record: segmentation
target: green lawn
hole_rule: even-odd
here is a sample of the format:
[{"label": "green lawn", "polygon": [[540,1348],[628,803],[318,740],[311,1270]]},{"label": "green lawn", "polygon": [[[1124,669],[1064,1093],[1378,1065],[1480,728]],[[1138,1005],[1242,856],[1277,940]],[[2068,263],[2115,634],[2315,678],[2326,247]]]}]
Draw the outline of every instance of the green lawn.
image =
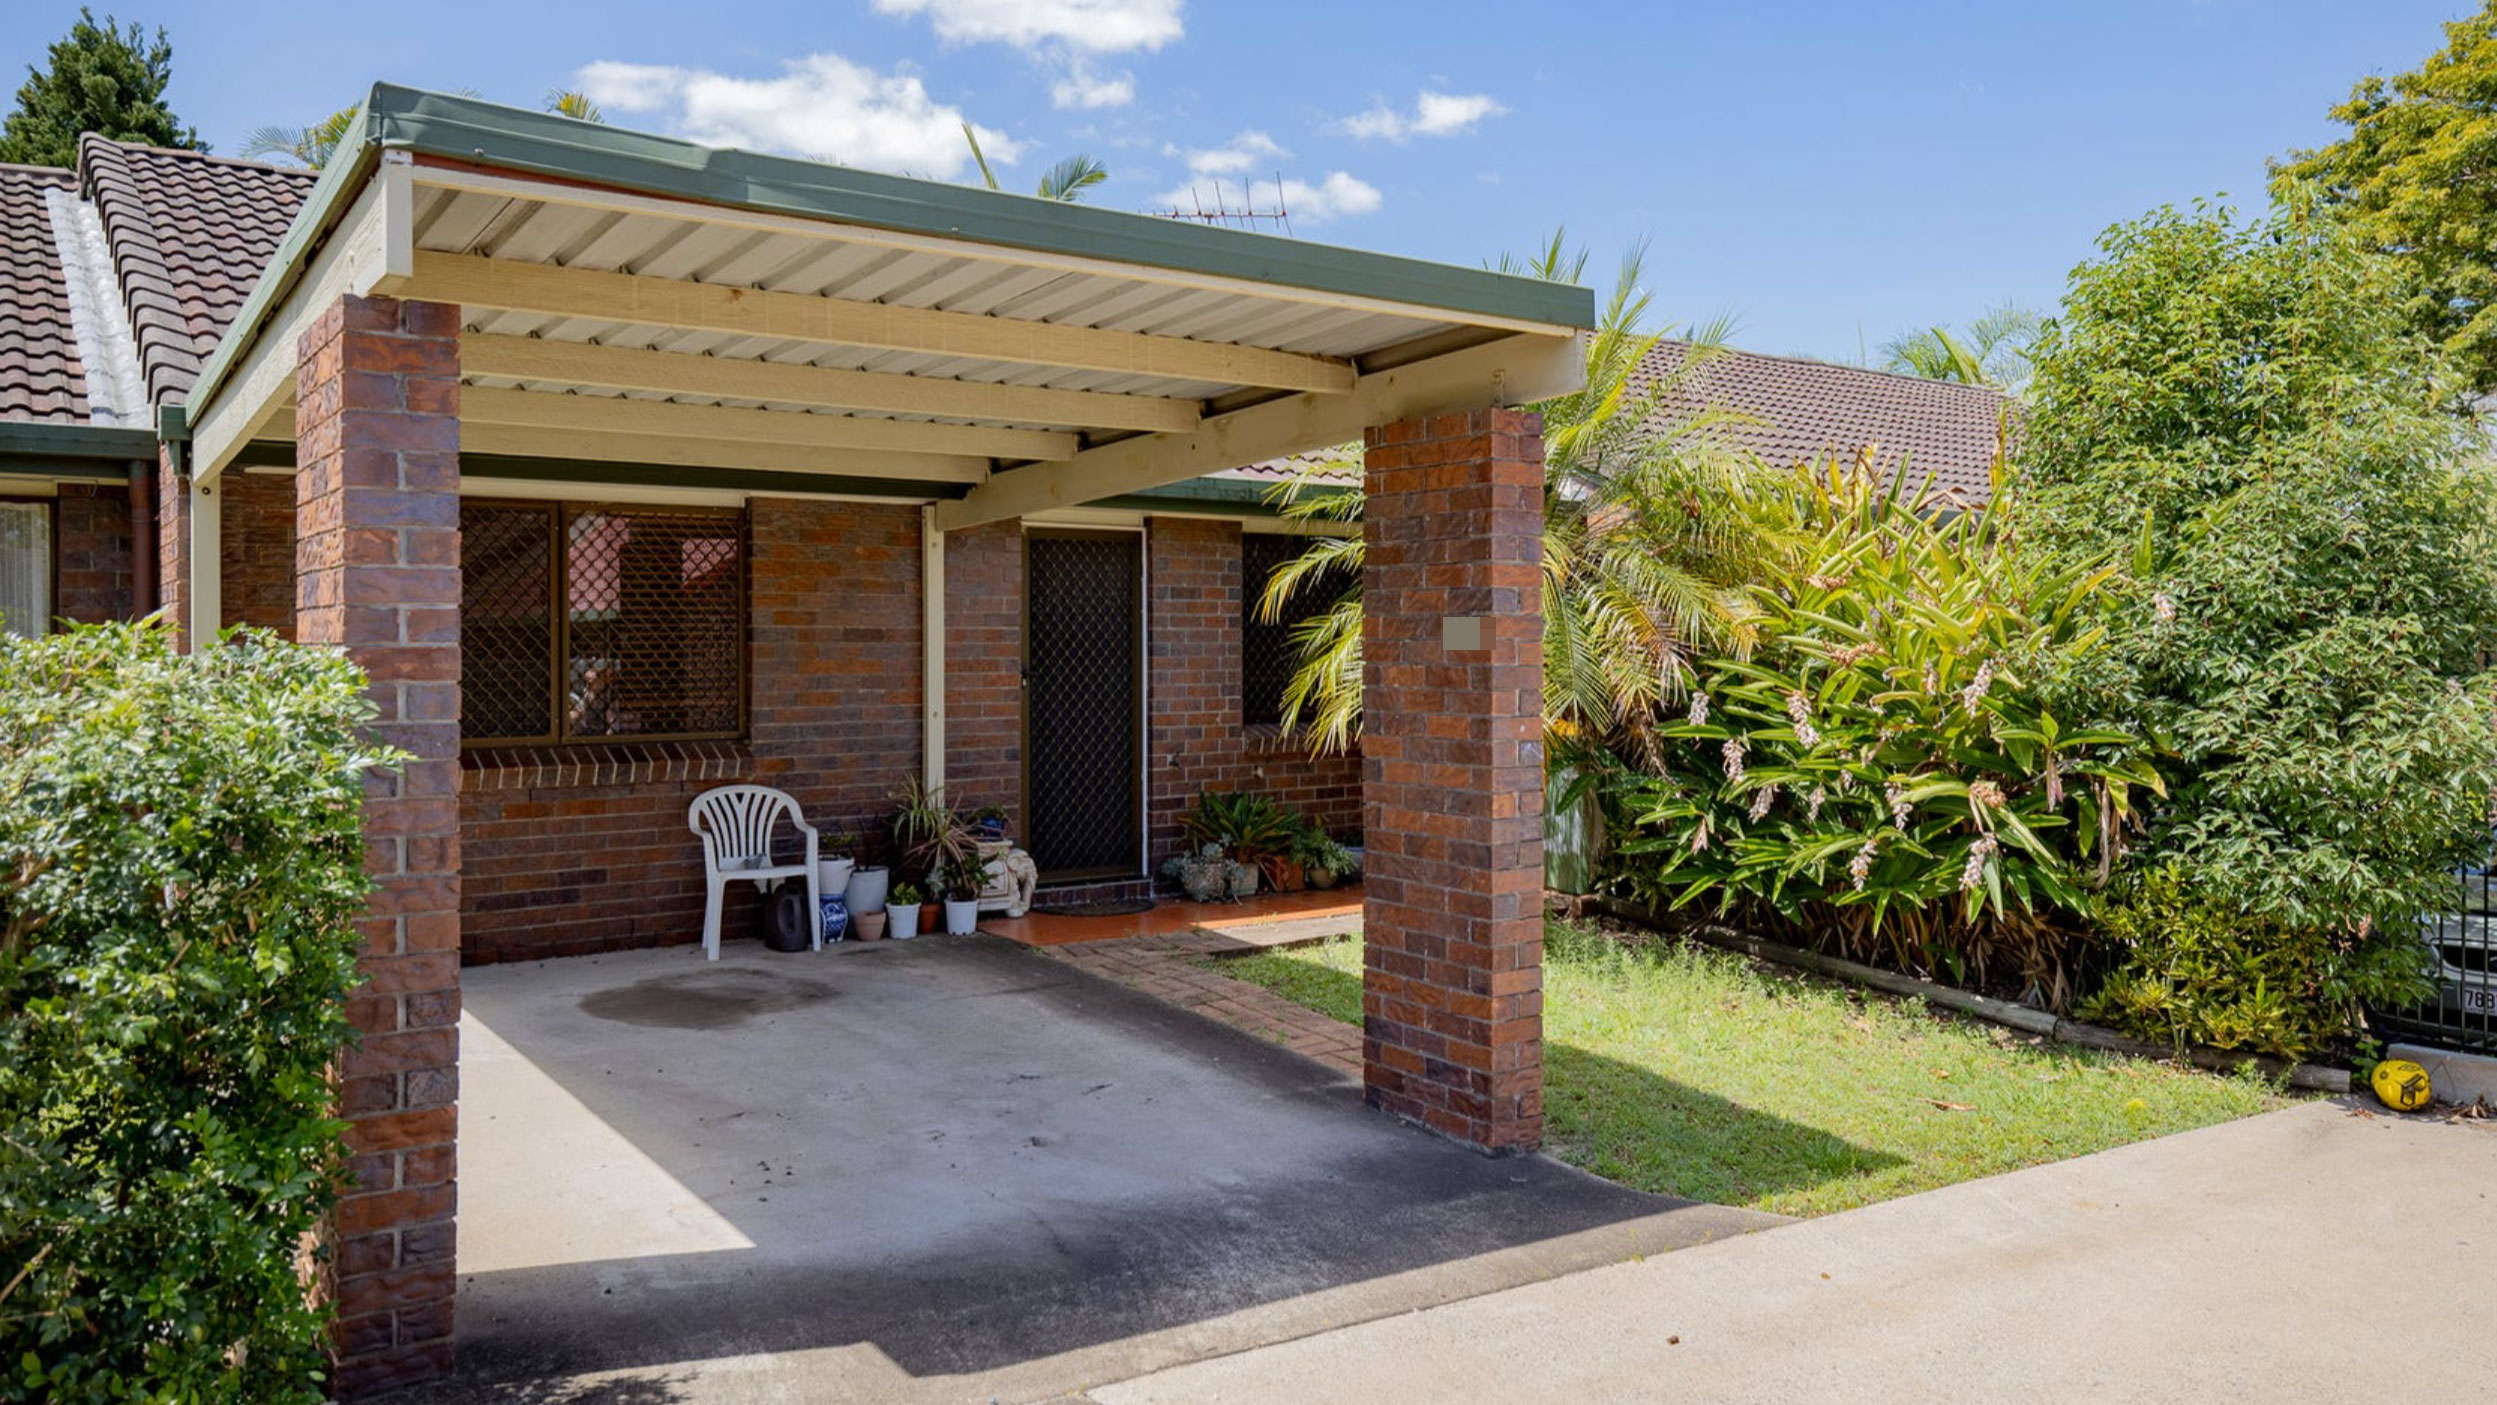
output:
[{"label": "green lawn", "polygon": [[[1590,928],[1555,922],[1548,927],[1546,974],[1547,1149],[1564,1160],[1642,1190],[1793,1215],[1816,1215],[2235,1118],[2281,1105],[2266,1083],[2041,1042],[1978,1022],[1940,1016],[1924,1006],[1766,967],[1715,949],[1634,937],[1632,947]],[[1360,1021],[1360,942],[1350,937],[1321,945],[1207,963],[1347,1023]]]}]

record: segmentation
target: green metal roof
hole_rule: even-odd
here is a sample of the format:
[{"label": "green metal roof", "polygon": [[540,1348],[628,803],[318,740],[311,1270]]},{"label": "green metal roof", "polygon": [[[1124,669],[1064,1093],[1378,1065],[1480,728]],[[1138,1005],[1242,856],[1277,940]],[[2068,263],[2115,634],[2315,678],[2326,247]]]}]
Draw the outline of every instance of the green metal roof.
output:
[{"label": "green metal roof", "polygon": [[462,97],[377,83],[365,103],[364,137],[382,147],[701,202],[1030,250],[1405,302],[1436,310],[1584,328],[1594,325],[1593,294],[1587,288],[1263,234],[933,180],[881,174],[822,162],[721,148]]},{"label": "green metal roof", "polygon": [[206,402],[367,180],[383,149],[669,198],[1052,254],[1403,303],[1461,322],[1472,316],[1584,329],[1594,324],[1594,295],[1585,287],[937,181],[881,174],[822,162],[723,148],[385,83],[374,85],[292,228],[189,395],[193,406]]}]

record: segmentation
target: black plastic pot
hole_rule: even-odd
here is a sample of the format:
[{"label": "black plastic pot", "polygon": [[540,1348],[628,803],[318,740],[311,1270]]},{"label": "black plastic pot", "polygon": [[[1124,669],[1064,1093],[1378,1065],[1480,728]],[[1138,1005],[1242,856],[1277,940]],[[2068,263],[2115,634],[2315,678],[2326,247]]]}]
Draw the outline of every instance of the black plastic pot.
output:
[{"label": "black plastic pot", "polygon": [[769,950],[785,953],[803,952],[809,949],[813,940],[805,886],[798,883],[783,883],[769,894],[764,905],[762,940]]}]

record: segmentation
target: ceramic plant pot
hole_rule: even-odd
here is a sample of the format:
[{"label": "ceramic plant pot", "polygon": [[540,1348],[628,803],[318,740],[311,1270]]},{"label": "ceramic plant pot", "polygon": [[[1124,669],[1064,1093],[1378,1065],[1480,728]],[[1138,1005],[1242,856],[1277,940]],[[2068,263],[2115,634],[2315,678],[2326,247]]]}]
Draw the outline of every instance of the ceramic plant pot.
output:
[{"label": "ceramic plant pot", "polygon": [[855,915],[882,912],[886,905],[889,881],[889,870],[881,866],[857,867],[847,879],[846,895],[849,911]]},{"label": "ceramic plant pot", "polygon": [[1307,870],[1306,874],[1308,885],[1311,889],[1328,890],[1334,888],[1339,880],[1334,870],[1322,867],[1312,867]]}]

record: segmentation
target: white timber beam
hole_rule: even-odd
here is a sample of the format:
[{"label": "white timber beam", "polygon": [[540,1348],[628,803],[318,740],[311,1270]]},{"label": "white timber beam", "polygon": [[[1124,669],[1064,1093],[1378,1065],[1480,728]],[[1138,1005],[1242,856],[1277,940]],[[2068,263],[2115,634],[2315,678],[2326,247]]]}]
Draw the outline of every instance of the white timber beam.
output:
[{"label": "white timber beam", "polygon": [[842,346],[1316,393],[1346,394],[1356,378],[1352,366],[1340,360],[1252,347],[605,271],[420,250],[415,253],[411,296],[481,308]]},{"label": "white timber beam", "polygon": [[936,521],[934,504],[921,507],[921,552],[923,623],[923,745],[922,784],[931,795],[941,792],[945,783],[946,739],[946,648],[945,533]]},{"label": "white timber beam", "polygon": [[276,411],[292,401],[299,339],[339,297],[396,294],[414,267],[411,170],[404,159],[385,159],[296,284],[258,327],[234,327],[227,334],[252,337],[246,353],[205,404],[188,406],[193,476],[203,483],[213,482],[245,444],[267,432]]},{"label": "white timber beam", "polygon": [[772,444],[891,453],[957,455],[1022,460],[1065,460],[1076,454],[1080,441],[1071,433],[843,416],[802,411],[777,411],[519,390],[467,387],[461,393],[460,418],[465,423],[716,440],[724,444]]},{"label": "white timber beam", "polygon": [[222,626],[222,556],[221,509],[222,485],[194,475],[187,482],[187,582],[189,617],[186,630],[187,650],[197,652],[213,645]]},{"label": "white timber beam", "polygon": [[1201,419],[1197,402],[1162,397],[1054,389],[945,379],[474,332],[462,337],[461,360],[464,375],[620,390],[759,401],[833,409],[999,421],[1013,424],[1185,433]]},{"label": "white timber beam", "polygon": [[957,485],[982,483],[989,475],[991,461],[987,457],[924,453],[896,453],[772,443],[739,444],[698,437],[592,431],[463,421],[461,432],[461,452],[579,462],[600,462],[747,469]]},{"label": "white timber beam", "polygon": [[1138,436],[1086,451],[1067,461],[1009,471],[994,476],[961,499],[939,504],[937,520],[949,531],[1143,491],[1241,465],[1358,439],[1368,427],[1430,414],[1528,403],[1577,390],[1584,385],[1583,353],[1578,338],[1518,335],[1363,377],[1349,396],[1290,396],[1207,419],[1193,434]]}]

